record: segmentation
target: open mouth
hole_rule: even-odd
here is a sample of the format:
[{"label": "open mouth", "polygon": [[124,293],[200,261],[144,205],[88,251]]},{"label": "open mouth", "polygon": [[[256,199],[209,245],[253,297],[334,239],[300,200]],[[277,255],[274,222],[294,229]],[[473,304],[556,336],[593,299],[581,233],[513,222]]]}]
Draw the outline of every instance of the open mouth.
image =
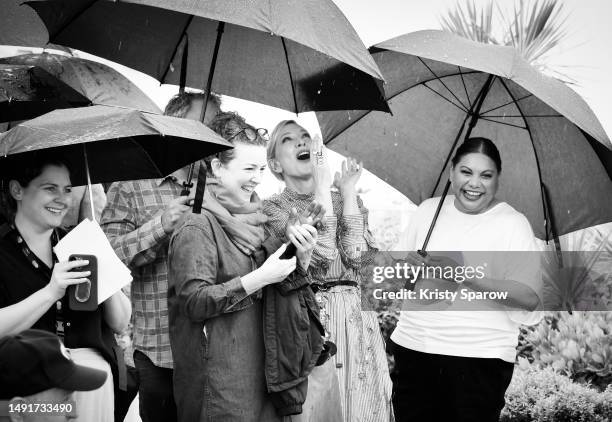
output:
[{"label": "open mouth", "polygon": [[480,192],[468,190],[463,190],[463,195],[466,199],[474,201],[480,199],[484,193],[485,192]]},{"label": "open mouth", "polygon": [[306,150],[301,150],[303,151],[298,152],[296,156],[297,159],[303,161],[308,161],[310,158],[310,151]]}]

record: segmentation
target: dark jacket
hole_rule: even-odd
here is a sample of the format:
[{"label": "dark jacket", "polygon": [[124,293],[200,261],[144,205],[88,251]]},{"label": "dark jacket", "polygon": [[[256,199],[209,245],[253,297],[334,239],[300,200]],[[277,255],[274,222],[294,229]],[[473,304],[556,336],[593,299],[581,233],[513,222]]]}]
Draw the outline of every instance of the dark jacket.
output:
[{"label": "dark jacket", "polygon": [[302,405],[306,398],[308,382],[307,378],[317,362],[323,346],[323,328],[319,318],[319,308],[309,282],[309,276],[299,268],[294,272],[301,276],[264,288],[264,340],[266,352],[265,361],[266,385],[279,415],[283,416],[302,413]]}]

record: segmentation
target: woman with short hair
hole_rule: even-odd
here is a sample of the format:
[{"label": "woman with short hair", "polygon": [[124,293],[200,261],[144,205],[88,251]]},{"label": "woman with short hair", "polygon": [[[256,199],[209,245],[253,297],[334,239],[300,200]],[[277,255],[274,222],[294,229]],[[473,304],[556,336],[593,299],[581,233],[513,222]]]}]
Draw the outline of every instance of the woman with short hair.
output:
[{"label": "woman with short hair", "polygon": [[[274,175],[287,185],[282,193],[273,196],[264,202],[264,210],[270,219],[267,226],[278,235],[282,237],[282,230],[293,208],[301,213],[313,199],[326,209],[308,271],[313,280],[312,286],[321,304],[321,317],[331,342],[337,345],[337,353],[324,368],[332,370],[338,378],[341,412],[341,419],[348,422],[363,421],[379,422],[392,420],[391,399],[391,384],[384,344],[375,313],[361,310],[360,284],[363,277],[362,273],[369,255],[376,250],[374,239],[368,228],[368,213],[357,193],[356,184],[362,172],[362,166],[350,158],[343,163],[341,172],[336,173],[333,183],[337,190],[331,190],[332,181],[325,152],[321,143],[313,140],[305,129],[291,119],[279,123],[272,133],[268,149],[268,165]],[[323,416],[312,416],[310,420],[335,420],[327,413]],[[313,412],[321,411],[315,402]],[[326,395],[334,395],[331,387]]]}]

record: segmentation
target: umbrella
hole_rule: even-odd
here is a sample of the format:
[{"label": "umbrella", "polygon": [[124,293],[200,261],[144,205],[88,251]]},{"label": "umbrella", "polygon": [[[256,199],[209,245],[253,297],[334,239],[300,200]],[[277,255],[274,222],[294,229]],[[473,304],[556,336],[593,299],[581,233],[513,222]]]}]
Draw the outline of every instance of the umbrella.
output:
[{"label": "umbrella", "polygon": [[393,115],[375,112],[345,111],[317,113],[324,139],[331,149],[359,157],[366,167],[418,204],[427,198],[440,194],[447,180],[450,159],[461,140],[473,136],[489,137],[498,147],[505,165],[498,196],[525,214],[529,220],[537,237],[546,239],[612,220],[612,145],[600,124],[586,103],[571,89],[559,81],[541,74],[521,58],[514,48],[481,44],[441,31],[418,31],[389,40],[369,49],[387,78],[386,92]]},{"label": "umbrella", "polygon": [[83,106],[90,104],[89,100],[71,87],[41,68],[34,66],[0,64],[0,122],[29,119],[59,108],[67,108]]},{"label": "umbrella", "polygon": [[[52,0],[27,2],[37,12],[47,27],[50,42],[61,44],[91,53],[142,71],[165,83],[203,87],[207,96],[212,91],[266,104],[295,112],[352,108],[389,111],[383,96],[381,73],[349,22],[331,0],[304,1],[298,0],[211,0],[204,2],[187,2],[180,0],[141,0],[130,2]],[[193,212],[200,212],[204,186],[205,170],[201,167]],[[207,103],[206,99],[200,116],[203,121]]]},{"label": "umbrella", "polygon": [[135,85],[120,73],[107,65],[76,57],[56,54],[44,53],[40,54],[25,54],[12,57],[0,58],[0,64],[34,66],[43,69],[77,91],[89,100],[89,103],[127,107],[149,112],[160,113],[159,109],[152,100]]},{"label": "umbrella", "polygon": [[[169,0],[91,1],[51,0],[26,2],[37,12],[48,29],[48,41],[88,52],[151,75],[162,83],[179,84],[182,78],[186,86],[203,88],[212,77],[208,90],[266,104],[295,112],[351,108],[388,110],[383,97],[381,73],[349,22],[331,0],[217,0],[197,1]],[[29,27],[23,42],[41,40],[31,33],[42,29]],[[20,38],[13,33],[5,38],[18,42]],[[25,12],[13,7],[9,12]]]},{"label": "umbrella", "polygon": [[11,168],[28,158],[29,154],[38,151],[57,153],[66,159],[72,171],[72,181],[74,185],[163,177],[184,166],[208,155],[228,149],[233,146],[198,121],[176,118],[119,107],[99,105],[94,106],[53,111],[37,118],[22,123],[0,135],[0,178],[10,177]]}]

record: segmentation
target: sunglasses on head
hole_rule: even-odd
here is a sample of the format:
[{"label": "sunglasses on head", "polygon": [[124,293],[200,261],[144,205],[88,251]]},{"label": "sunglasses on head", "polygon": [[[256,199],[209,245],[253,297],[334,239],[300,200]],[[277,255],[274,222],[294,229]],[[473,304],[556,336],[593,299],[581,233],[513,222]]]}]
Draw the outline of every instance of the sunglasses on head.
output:
[{"label": "sunglasses on head", "polygon": [[239,135],[244,134],[247,138],[247,139],[251,141],[255,141],[259,137],[267,141],[268,139],[268,133],[267,129],[263,128],[254,129],[246,127],[242,129],[226,140],[230,141]]}]

